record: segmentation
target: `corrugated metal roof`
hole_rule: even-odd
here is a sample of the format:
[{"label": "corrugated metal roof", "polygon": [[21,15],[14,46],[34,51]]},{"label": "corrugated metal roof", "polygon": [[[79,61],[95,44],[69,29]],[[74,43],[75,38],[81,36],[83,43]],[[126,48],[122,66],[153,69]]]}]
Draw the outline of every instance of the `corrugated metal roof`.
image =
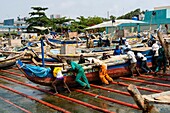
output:
[{"label": "corrugated metal roof", "polygon": [[27,28],[29,26],[10,26],[6,25],[4,26],[0,26],[0,29],[6,29],[11,28],[12,29],[23,28]]}]

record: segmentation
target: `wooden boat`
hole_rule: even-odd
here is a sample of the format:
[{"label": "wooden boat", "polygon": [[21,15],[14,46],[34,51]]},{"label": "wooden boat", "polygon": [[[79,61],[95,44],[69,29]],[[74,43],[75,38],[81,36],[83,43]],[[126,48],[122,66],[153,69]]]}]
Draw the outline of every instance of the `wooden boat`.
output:
[{"label": "wooden boat", "polygon": [[[25,50],[25,53],[20,59],[25,62],[29,62],[33,59],[31,58],[34,58],[37,56],[31,51]],[[15,51],[0,51],[2,53],[4,54],[2,55],[9,56],[11,54],[20,54],[24,52],[22,51],[17,52]]]},{"label": "wooden boat", "polygon": [[[35,58],[36,61],[42,61],[42,57],[41,53],[38,53],[32,49],[29,50],[32,50],[29,52],[33,54],[32,55],[33,57],[31,58]],[[48,62],[60,62],[60,60],[55,58],[49,57],[46,53],[44,56],[44,60]],[[30,59],[34,62],[35,62],[34,59]]]},{"label": "wooden boat", "polygon": [[85,53],[81,53],[81,54],[80,53],[76,54],[58,54],[56,55],[51,53],[47,53],[48,56],[54,59],[56,59],[60,61],[60,59],[67,59],[65,60],[70,59],[71,60],[78,61],[80,58],[80,56],[82,54],[85,58],[92,58],[90,57],[96,58],[101,55],[93,53],[87,53],[89,54]]},{"label": "wooden boat", "polygon": [[[107,64],[107,71],[109,75],[113,78],[116,78],[122,76],[126,76],[130,74],[130,71],[128,67],[129,66],[129,62],[126,60],[127,55],[120,55],[116,56],[111,56],[111,59],[102,60]],[[49,72],[46,77],[36,77],[33,73],[28,70],[23,68],[24,64],[20,61],[17,61],[16,63],[18,67],[27,78],[31,81],[35,83],[37,83],[43,85],[47,85],[51,86],[52,81],[55,79],[52,75],[52,72]],[[99,71],[97,66],[96,68],[94,64],[84,64],[83,67],[85,71],[85,73],[90,83],[91,82],[100,80],[99,77]],[[70,76],[74,74],[70,73],[67,73],[63,71],[63,74],[68,76],[65,76],[66,82],[68,85],[75,84],[74,80],[74,76]],[[147,56],[147,63],[151,66],[152,57],[151,56]],[[61,67],[63,66],[62,64]]]},{"label": "wooden boat", "polygon": [[53,48],[61,48],[61,44],[59,44],[49,41],[49,39],[47,37],[46,40],[47,44],[51,46]]},{"label": "wooden boat", "polygon": [[52,39],[48,38],[48,41],[56,44],[81,44],[82,42],[81,41],[71,40],[66,40]]},{"label": "wooden boat", "polygon": [[[32,72],[25,68],[23,67],[26,65],[19,60],[16,63],[16,64],[23,74],[31,81],[35,83],[37,83],[41,85],[44,85],[51,86],[52,81],[55,79],[52,74],[52,72],[50,72],[46,75],[48,76],[43,77],[39,77],[35,76]],[[118,59],[111,63],[108,63],[108,73],[111,77],[116,78],[114,77],[125,76],[129,74],[130,74],[130,72],[128,68],[129,63],[126,61],[122,59],[123,60]],[[99,73],[98,67],[93,67],[96,65],[92,64],[87,64],[83,65],[83,67],[85,71],[85,73],[90,83],[91,82],[100,80],[99,77],[98,73]],[[63,71],[63,74],[68,76],[65,76],[66,82],[68,85],[75,84],[74,79],[75,79],[74,76],[70,76],[74,74],[72,73],[67,73]],[[110,62],[109,60],[105,62]],[[124,55],[123,57],[125,57]]]},{"label": "wooden boat", "polygon": [[170,91],[166,91],[166,92],[159,93],[148,95],[141,95],[139,91],[136,87],[137,86],[135,86],[131,84],[130,86],[129,84],[128,90],[131,95],[135,101],[139,108],[143,110],[143,113],[169,113],[170,111]]},{"label": "wooden boat", "polygon": [[2,60],[1,58],[0,61],[0,69],[6,68],[14,65],[16,61],[24,56],[25,52],[19,53],[11,53],[11,54],[6,56],[3,51],[0,51],[0,52],[3,56]]},{"label": "wooden boat", "polygon": [[[59,62],[61,63],[57,62],[51,62],[45,61],[45,65],[44,63],[45,67],[62,67],[67,65],[67,63],[65,63]],[[36,65],[38,66],[42,66],[42,62],[37,61],[35,58],[32,58],[32,62]]]},{"label": "wooden boat", "polygon": [[112,53],[115,48],[116,47],[102,47],[88,48],[83,48],[79,47],[81,48],[77,48],[77,51],[81,51],[83,53],[94,53],[105,52],[112,51]]}]

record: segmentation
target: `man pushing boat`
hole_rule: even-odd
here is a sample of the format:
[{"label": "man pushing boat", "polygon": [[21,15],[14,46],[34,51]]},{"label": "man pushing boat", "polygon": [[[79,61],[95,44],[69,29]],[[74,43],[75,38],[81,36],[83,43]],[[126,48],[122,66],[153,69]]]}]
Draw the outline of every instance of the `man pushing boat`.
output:
[{"label": "man pushing boat", "polygon": [[108,81],[112,82],[114,80],[108,75],[107,70],[107,64],[102,61],[98,59],[93,58],[91,61],[91,63],[95,63],[96,65],[100,67],[99,74],[99,76],[102,82],[106,84],[110,84],[109,83]]},{"label": "man pushing boat", "polygon": [[57,85],[64,84],[64,87],[68,89],[66,90],[68,90],[70,94],[71,92],[69,88],[65,82],[64,77],[62,73],[62,68],[60,67],[55,67],[53,70],[52,68],[53,72],[53,76],[57,78],[52,82],[52,86],[54,87],[55,93],[58,93],[56,86]]},{"label": "man pushing boat", "polygon": [[[68,64],[72,67],[67,71],[74,71],[76,73],[76,77],[75,81],[80,84],[83,88],[90,88],[90,85],[86,76],[84,72],[84,68],[83,70],[82,66],[75,62],[70,60],[66,60],[67,64]],[[82,77],[82,81],[81,79]]]}]

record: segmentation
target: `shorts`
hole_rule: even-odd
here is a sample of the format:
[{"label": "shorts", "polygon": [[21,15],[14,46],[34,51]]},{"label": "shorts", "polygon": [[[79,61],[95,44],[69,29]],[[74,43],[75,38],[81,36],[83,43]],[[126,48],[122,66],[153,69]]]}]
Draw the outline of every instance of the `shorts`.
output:
[{"label": "shorts", "polygon": [[59,80],[63,80],[64,78],[61,71],[60,70],[57,74],[56,79]]}]

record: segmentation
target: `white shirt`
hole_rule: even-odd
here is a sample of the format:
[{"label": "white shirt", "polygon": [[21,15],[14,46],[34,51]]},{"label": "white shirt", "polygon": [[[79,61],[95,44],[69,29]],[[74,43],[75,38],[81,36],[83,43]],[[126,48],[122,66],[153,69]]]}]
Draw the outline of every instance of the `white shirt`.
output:
[{"label": "white shirt", "polygon": [[126,45],[126,48],[131,49],[131,45]]},{"label": "white shirt", "polygon": [[[142,58],[142,61],[146,61],[147,59],[146,57],[144,57],[144,55],[142,53],[137,53],[137,56],[138,58]],[[143,58],[142,57],[143,57]]]},{"label": "white shirt", "polygon": [[104,65],[106,68],[107,70],[107,64],[102,61],[98,59],[93,59],[95,58],[92,59],[96,65]]},{"label": "white shirt", "polygon": [[131,49],[131,45],[129,45],[129,43],[127,41],[125,42],[126,48]]},{"label": "white shirt", "polygon": [[131,63],[136,63],[137,62],[134,52],[130,51],[128,51],[127,54],[128,58],[129,58]]},{"label": "white shirt", "polygon": [[158,52],[159,48],[159,45],[156,43],[155,42],[152,46],[152,50],[155,51],[155,55],[153,56],[159,56]]},{"label": "white shirt", "polygon": [[63,75],[61,71],[60,70],[57,74],[56,78],[63,78]]}]

